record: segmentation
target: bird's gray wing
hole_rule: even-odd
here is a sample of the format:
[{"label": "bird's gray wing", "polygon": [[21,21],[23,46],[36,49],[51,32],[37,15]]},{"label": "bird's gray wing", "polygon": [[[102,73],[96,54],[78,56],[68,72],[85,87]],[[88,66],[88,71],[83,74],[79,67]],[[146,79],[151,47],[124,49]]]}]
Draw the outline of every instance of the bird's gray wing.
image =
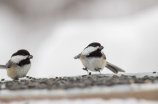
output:
[{"label": "bird's gray wing", "polygon": [[81,53],[79,54],[78,55],[73,58],[75,59],[79,59],[81,55]]},{"label": "bird's gray wing", "polygon": [[10,60],[6,63],[6,68],[10,68],[12,64]]}]

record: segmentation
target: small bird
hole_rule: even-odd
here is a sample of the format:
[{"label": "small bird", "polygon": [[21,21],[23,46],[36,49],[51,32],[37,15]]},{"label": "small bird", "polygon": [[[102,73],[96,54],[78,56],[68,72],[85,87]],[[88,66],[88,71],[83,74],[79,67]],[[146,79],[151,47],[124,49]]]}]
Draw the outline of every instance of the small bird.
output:
[{"label": "small bird", "polygon": [[11,58],[7,63],[6,65],[0,65],[1,70],[2,69],[6,69],[7,71],[7,75],[14,80],[17,80],[22,77],[25,77],[31,67],[31,63],[30,59],[34,58],[33,57],[27,50],[22,49],[20,50],[19,50],[13,54],[12,54]]},{"label": "small bird", "polygon": [[102,50],[104,47],[100,45],[102,44],[95,42],[94,42],[90,44],[81,52],[81,53],[74,57],[74,59],[80,59],[82,63],[85,68],[82,69],[85,70],[90,74],[88,75],[92,74],[88,72],[88,70],[96,72],[97,71],[101,73],[100,71],[103,70],[104,66],[105,67],[109,69],[113,72],[116,73],[121,72],[125,72],[124,70],[106,61],[106,57],[102,51]]}]

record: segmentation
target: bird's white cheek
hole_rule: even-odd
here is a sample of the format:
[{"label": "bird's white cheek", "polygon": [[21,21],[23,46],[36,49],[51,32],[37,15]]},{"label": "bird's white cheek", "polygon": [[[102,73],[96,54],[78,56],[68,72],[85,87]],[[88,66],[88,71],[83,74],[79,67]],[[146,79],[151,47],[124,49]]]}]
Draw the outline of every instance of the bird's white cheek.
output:
[{"label": "bird's white cheek", "polygon": [[12,62],[17,63],[18,63],[22,60],[26,59],[27,57],[28,56],[23,56],[17,55],[19,56],[13,56],[11,59]]},{"label": "bird's white cheek", "polygon": [[90,47],[86,48],[86,49],[82,51],[82,55],[88,55],[93,52],[97,50],[99,48],[97,47]]}]

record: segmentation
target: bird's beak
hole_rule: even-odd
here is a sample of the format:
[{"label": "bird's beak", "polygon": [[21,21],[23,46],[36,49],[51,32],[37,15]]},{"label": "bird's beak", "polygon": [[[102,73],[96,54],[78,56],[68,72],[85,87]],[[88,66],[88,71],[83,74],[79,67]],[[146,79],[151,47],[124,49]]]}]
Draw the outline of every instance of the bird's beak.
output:
[{"label": "bird's beak", "polygon": [[101,46],[100,45],[99,50],[101,50],[105,47]]},{"label": "bird's beak", "polygon": [[30,55],[29,54],[28,59],[32,59],[33,57],[34,56]]}]

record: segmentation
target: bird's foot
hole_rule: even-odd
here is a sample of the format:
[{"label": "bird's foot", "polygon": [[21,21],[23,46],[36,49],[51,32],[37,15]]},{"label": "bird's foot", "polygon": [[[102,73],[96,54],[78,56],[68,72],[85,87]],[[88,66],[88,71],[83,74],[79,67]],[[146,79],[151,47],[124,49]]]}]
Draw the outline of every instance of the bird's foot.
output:
[{"label": "bird's foot", "polygon": [[84,68],[82,69],[88,72],[88,69],[86,68]]},{"label": "bird's foot", "polygon": [[101,74],[100,70],[102,69],[100,68],[96,69],[95,70],[95,71],[99,71],[100,75]]},{"label": "bird's foot", "polygon": [[17,78],[13,79],[13,81],[17,82],[19,79],[20,78],[15,77]]},{"label": "bird's foot", "polygon": [[87,68],[83,68],[83,70],[87,71],[88,75],[91,75],[91,71],[90,73]]}]

